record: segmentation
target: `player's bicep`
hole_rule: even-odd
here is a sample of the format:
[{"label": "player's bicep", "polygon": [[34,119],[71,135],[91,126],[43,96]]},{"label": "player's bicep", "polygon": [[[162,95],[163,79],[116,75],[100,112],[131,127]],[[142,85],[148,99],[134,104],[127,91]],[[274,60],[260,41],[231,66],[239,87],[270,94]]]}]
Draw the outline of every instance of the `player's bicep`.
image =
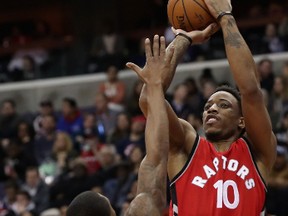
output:
[{"label": "player's bicep", "polygon": [[276,145],[276,140],[273,132],[269,115],[265,106],[264,100],[261,91],[259,91],[250,97],[244,96],[242,98],[242,107],[245,123],[246,132],[249,139],[250,139],[258,159],[262,161],[269,169],[271,169],[275,159]]}]

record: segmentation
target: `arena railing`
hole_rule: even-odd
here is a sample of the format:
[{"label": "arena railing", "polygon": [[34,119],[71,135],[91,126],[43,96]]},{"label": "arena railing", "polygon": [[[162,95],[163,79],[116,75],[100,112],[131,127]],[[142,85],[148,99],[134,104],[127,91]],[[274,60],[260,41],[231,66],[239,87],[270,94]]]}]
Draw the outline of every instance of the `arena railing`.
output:
[{"label": "arena railing", "polygon": [[[65,97],[72,97],[76,99],[80,107],[90,107],[94,105],[94,100],[96,92],[97,92],[99,83],[103,82],[106,78],[105,73],[96,73],[98,74],[81,75],[59,78],[44,79],[42,80],[26,81],[14,83],[4,83],[0,85],[0,101],[9,98],[16,101],[18,113],[32,112],[37,111],[39,102],[44,99],[48,99],[54,102],[55,108],[59,109],[61,105],[61,100]],[[197,81],[203,69],[207,68],[211,68],[213,74],[219,83],[226,82],[231,83],[232,79],[230,74],[227,60],[213,60],[211,61],[207,61],[191,63],[184,63],[179,65],[174,79],[168,91],[171,92],[174,86],[181,82],[188,77],[193,77]],[[270,58],[274,63],[273,69],[276,74],[280,73],[284,61],[288,61],[288,52],[283,53],[254,56],[256,62],[264,58]],[[137,77],[131,70],[124,70],[119,73],[119,78],[126,83],[127,89],[127,97],[131,96],[133,85],[137,78]]]}]

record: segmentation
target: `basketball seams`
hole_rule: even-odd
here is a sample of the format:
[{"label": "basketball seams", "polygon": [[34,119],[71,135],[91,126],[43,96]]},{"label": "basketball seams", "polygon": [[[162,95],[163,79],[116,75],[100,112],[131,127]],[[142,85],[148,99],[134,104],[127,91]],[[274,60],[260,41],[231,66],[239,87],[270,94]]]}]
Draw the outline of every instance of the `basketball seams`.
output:
[{"label": "basketball seams", "polygon": [[174,14],[175,8],[177,4],[179,1],[180,0],[177,0],[174,5],[172,9],[172,20],[171,18],[172,22],[172,26],[175,26],[174,19]]},{"label": "basketball seams", "polygon": [[210,11],[209,13],[209,9],[208,11],[205,7],[202,7],[204,6],[197,1],[198,0],[193,0],[198,6],[202,8],[205,12],[211,16]]},{"label": "basketball seams", "polygon": [[187,14],[184,2],[184,0],[182,0],[183,11],[186,18],[189,24],[193,31],[194,28],[195,29],[191,23]]}]

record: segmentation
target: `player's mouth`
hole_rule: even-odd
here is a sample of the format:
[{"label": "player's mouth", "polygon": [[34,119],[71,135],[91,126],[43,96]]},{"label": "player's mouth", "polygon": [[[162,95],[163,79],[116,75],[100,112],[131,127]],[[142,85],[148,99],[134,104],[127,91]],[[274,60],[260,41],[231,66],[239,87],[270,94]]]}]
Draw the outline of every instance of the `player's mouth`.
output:
[{"label": "player's mouth", "polygon": [[208,115],[207,116],[205,120],[205,123],[209,125],[210,124],[212,124],[218,121],[219,119],[220,118],[215,115],[210,115],[212,114]]}]

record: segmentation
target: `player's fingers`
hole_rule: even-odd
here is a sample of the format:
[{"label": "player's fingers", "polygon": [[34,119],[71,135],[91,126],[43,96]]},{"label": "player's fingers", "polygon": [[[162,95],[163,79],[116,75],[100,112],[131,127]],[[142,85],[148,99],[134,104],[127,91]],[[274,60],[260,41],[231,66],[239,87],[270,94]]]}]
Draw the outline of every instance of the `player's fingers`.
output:
[{"label": "player's fingers", "polygon": [[218,27],[217,23],[213,23],[211,24],[203,30],[204,36],[206,38],[208,38],[212,35],[219,30],[219,25]]},{"label": "player's fingers", "polygon": [[175,48],[173,44],[172,46],[169,47],[167,51],[166,57],[166,61],[169,63],[171,63],[172,58],[174,53]]},{"label": "player's fingers", "polygon": [[142,69],[137,65],[131,62],[127,62],[129,63],[126,63],[126,66],[135,72],[136,72],[139,77],[142,77],[141,74]]},{"label": "player's fingers", "polygon": [[166,37],[162,36],[160,38],[160,56],[164,57],[166,52],[166,50],[165,52],[166,46],[165,38]]},{"label": "player's fingers", "polygon": [[155,35],[154,37],[153,46],[153,55],[154,57],[158,57],[159,55],[159,35]]},{"label": "player's fingers", "polygon": [[148,59],[152,57],[151,45],[150,40],[151,39],[147,38],[145,40],[145,51],[146,59]]}]

